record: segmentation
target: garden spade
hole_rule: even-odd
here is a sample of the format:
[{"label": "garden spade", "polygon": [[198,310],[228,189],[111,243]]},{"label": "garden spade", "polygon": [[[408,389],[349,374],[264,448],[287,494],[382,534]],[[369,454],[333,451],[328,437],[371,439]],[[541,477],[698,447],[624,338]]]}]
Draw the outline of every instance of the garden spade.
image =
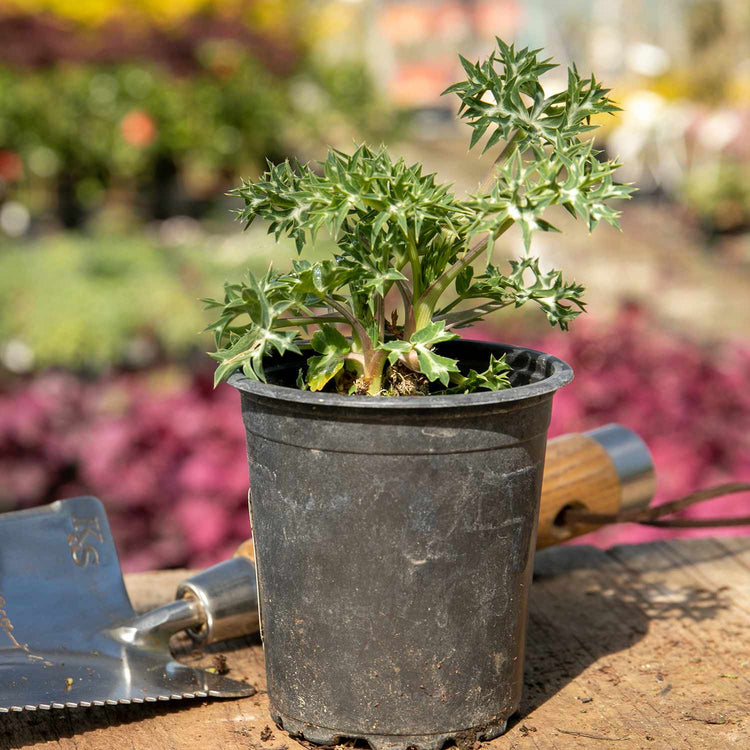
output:
[{"label": "garden spade", "polygon": [[[237,606],[256,618],[255,587],[252,565],[243,558],[231,559],[223,573],[211,568],[185,584],[185,598],[145,615],[137,616],[128,597],[102,502],[92,497],[79,497],[0,516],[0,712],[149,702],[208,697],[244,697],[256,692],[250,685],[173,661],[168,646],[170,635],[189,626],[219,639],[226,624],[237,618]],[[244,631],[252,630],[252,621],[244,623]]]}]

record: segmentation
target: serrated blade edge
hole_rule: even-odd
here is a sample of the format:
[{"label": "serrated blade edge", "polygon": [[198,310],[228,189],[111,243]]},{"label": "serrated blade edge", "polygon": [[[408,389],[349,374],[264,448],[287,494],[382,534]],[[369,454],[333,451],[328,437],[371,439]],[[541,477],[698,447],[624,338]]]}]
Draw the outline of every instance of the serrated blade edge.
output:
[{"label": "serrated blade edge", "polygon": [[186,692],[181,694],[174,693],[167,695],[146,696],[135,698],[128,698],[86,701],[31,705],[0,707],[0,714],[15,712],[46,710],[69,708],[84,708],[93,706],[116,705],[128,705],[132,703],[153,703],[159,701],[164,701],[216,697],[221,697],[219,691],[205,691]]}]

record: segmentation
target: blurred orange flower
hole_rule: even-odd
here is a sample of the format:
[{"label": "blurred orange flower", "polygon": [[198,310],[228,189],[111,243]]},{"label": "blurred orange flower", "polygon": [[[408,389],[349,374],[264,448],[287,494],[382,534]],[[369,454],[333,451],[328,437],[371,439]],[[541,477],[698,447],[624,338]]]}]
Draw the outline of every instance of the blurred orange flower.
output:
[{"label": "blurred orange flower", "polygon": [[132,110],[123,117],[121,124],[121,133],[126,142],[135,147],[143,148],[151,144],[155,140],[157,132],[156,126],[152,118],[146,113],[140,110]]}]

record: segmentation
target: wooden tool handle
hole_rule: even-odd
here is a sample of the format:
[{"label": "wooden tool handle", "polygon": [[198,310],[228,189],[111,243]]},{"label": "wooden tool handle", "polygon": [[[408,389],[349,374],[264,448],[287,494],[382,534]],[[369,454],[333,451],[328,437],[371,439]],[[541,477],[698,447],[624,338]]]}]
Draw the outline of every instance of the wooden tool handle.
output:
[{"label": "wooden tool handle", "polygon": [[[585,509],[593,513],[616,513],[624,507],[645,507],[651,499],[655,483],[651,458],[644,443],[635,433],[618,425],[610,425],[587,433],[572,433],[548,440],[542,487],[537,542],[537,550],[595,530],[596,526],[585,524],[561,525],[562,510],[572,507]],[[252,540],[248,539],[239,546],[235,555],[242,555],[255,562]]]},{"label": "wooden tool handle", "polygon": [[596,527],[583,525],[565,526],[558,522],[563,510],[572,506],[600,513],[616,513],[621,507],[621,484],[615,465],[604,447],[594,439],[583,434],[568,434],[548,441],[543,480],[537,540],[537,550],[592,531]]},{"label": "wooden tool handle", "polygon": [[233,556],[235,557],[239,556],[243,556],[250,560],[251,562],[255,563],[255,555],[253,542],[251,538],[241,543],[236,550]]}]

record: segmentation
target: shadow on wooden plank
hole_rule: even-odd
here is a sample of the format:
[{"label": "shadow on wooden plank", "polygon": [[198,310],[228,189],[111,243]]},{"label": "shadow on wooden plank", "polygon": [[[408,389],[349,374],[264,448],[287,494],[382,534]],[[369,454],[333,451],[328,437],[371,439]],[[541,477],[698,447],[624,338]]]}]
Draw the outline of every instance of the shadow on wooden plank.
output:
[{"label": "shadow on wooden plank", "polygon": [[[731,600],[722,589],[712,590],[675,576],[680,568],[691,563],[666,558],[657,543],[616,548],[607,552],[583,545],[552,548],[537,554],[529,608],[524,689],[520,712],[511,720],[513,726],[548,700],[590,666],[606,656],[630,648],[647,634],[652,620],[686,620],[697,622],[713,619],[731,606]],[[731,550],[712,552],[711,561],[733,554]]]}]

